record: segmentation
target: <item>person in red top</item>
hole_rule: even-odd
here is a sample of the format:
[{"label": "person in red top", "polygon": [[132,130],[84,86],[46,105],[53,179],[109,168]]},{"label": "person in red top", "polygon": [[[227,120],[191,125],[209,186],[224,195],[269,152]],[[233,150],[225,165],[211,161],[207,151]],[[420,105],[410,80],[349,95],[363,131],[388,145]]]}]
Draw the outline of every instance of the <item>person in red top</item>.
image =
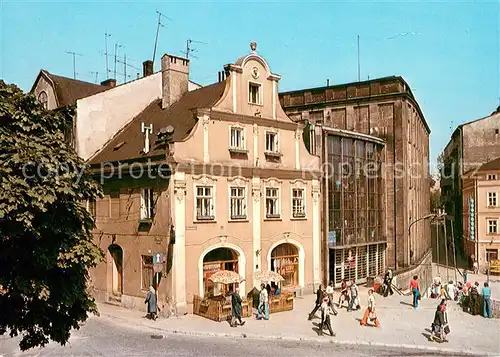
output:
[{"label": "person in red top", "polygon": [[413,296],[413,307],[416,308],[418,307],[419,287],[418,277],[416,274],[411,281],[410,284],[410,291],[412,292]]}]

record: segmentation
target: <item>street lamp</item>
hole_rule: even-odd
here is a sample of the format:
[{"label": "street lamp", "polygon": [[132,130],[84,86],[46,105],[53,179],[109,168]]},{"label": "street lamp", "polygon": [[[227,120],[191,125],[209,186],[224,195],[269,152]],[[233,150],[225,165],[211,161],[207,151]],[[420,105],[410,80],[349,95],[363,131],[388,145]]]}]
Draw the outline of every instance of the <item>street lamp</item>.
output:
[{"label": "street lamp", "polygon": [[[409,224],[408,229],[408,237],[410,245],[410,253],[412,249],[411,238],[411,227],[416,223],[422,220],[433,218],[437,215],[435,214],[428,214],[428,215],[418,218],[420,219],[415,220]],[[410,261],[410,266],[411,264],[411,259]]]}]

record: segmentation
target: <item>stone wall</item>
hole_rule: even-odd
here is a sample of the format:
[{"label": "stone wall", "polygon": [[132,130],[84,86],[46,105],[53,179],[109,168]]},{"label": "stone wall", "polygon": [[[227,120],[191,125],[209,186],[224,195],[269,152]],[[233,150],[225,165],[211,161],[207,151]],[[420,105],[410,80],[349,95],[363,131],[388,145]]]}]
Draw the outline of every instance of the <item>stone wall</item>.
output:
[{"label": "stone wall", "polygon": [[432,283],[433,278],[432,273],[432,250],[428,250],[423,258],[418,265],[397,271],[394,274],[393,284],[399,289],[405,292],[409,290],[409,284],[414,275],[418,275],[421,291],[423,294]]}]

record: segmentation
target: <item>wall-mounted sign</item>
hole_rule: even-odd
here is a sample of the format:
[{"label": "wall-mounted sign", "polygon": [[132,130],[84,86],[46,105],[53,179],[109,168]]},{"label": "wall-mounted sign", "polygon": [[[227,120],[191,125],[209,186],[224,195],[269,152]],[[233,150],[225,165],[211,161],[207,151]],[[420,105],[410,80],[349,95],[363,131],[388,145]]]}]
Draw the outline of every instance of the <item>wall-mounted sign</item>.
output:
[{"label": "wall-mounted sign", "polygon": [[469,232],[470,238],[473,242],[475,239],[475,202],[474,198],[470,197],[469,200]]}]

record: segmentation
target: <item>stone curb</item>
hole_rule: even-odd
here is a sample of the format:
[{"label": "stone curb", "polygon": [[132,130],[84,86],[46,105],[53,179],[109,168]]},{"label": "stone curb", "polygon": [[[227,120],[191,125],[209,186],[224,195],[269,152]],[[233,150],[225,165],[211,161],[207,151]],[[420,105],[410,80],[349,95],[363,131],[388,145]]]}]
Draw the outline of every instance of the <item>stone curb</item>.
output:
[{"label": "stone curb", "polygon": [[[195,331],[184,331],[153,326],[140,322],[138,325],[168,334],[173,334],[190,336],[234,338],[272,341],[311,342],[326,344],[331,344],[345,346],[357,346],[380,347],[395,349],[401,349],[427,351],[446,353],[474,356],[498,356],[498,354],[480,351],[473,352],[470,350],[464,350],[448,348],[441,348],[432,346],[428,346],[407,344],[391,344],[375,342],[342,340],[342,341],[325,338],[290,336],[270,336],[247,333],[235,333]],[[129,319],[105,313],[101,313],[99,316],[119,320],[130,323]]]}]

